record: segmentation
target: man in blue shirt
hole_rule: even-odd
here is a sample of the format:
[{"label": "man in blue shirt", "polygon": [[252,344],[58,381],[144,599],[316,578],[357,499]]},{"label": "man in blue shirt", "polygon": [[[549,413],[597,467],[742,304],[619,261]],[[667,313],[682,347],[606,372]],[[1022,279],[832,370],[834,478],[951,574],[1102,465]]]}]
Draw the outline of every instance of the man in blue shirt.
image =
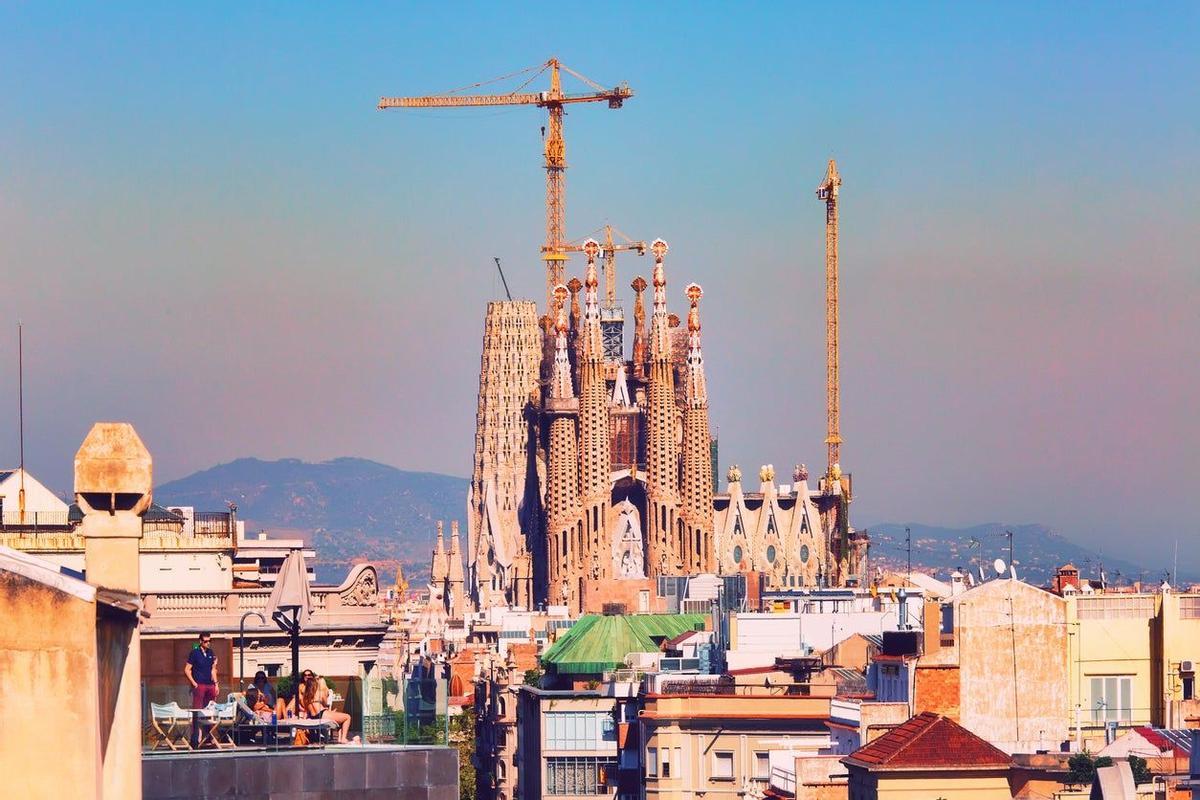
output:
[{"label": "man in blue shirt", "polygon": [[211,647],[211,633],[206,632],[199,634],[199,646],[192,648],[183,672],[192,686],[193,701],[192,708],[204,708],[209,701],[216,699],[218,691],[217,670],[217,658]]},{"label": "man in blue shirt", "polygon": [[[215,701],[218,693],[217,670],[217,657],[211,647],[211,632],[202,632],[199,636],[199,644],[191,650],[184,668],[184,673],[192,687],[192,708],[202,709],[211,701]],[[197,732],[194,724],[191,736],[193,747],[196,747]]]}]

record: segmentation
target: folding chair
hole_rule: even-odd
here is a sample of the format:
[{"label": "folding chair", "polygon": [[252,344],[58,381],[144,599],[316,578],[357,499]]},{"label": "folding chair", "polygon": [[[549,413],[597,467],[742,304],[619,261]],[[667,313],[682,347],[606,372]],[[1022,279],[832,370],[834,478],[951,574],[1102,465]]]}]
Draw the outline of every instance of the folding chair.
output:
[{"label": "folding chair", "polygon": [[[190,749],[187,733],[191,718],[176,702],[165,704],[151,703],[151,726],[156,738],[150,750],[155,750],[161,747],[173,750],[185,750]],[[181,724],[185,724],[182,731],[177,730]]]}]

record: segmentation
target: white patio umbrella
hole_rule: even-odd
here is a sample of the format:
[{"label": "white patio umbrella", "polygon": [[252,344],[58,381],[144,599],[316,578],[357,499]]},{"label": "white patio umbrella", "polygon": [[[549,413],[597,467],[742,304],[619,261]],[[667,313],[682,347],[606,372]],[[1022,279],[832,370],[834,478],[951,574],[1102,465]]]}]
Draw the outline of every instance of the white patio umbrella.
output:
[{"label": "white patio umbrella", "polygon": [[299,660],[299,632],[308,625],[313,609],[307,570],[301,549],[292,549],[285,559],[267,603],[266,612],[289,637],[292,655],[292,679],[294,689],[298,690]]}]

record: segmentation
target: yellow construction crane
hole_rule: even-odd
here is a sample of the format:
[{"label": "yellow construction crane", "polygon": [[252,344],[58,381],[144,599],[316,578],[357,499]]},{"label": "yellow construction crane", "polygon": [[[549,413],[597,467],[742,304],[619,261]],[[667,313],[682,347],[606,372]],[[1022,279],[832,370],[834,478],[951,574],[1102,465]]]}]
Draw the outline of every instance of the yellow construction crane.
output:
[{"label": "yellow construction crane", "polygon": [[[453,90],[440,95],[412,97],[381,97],[378,109],[401,108],[428,108],[530,105],[546,108],[549,116],[548,129],[543,129],[545,167],[547,174],[546,207],[546,241],[541,250],[546,264],[546,308],[549,315],[553,307],[553,288],[563,282],[566,255],[565,224],[565,144],[563,136],[564,105],[605,101],[610,108],[620,108],[625,100],[633,96],[633,90],[625,83],[612,88],[606,88],[560,63],[557,58],[550,58],[547,62],[501,77]],[[459,94],[486,84],[518,77],[529,76],[514,91],[507,94]],[[560,71],[565,71],[596,91],[580,94],[566,94],[562,91]],[[534,92],[522,91],[536,78],[548,70],[551,85],[547,91]]]},{"label": "yellow construction crane", "polygon": [[836,480],[835,471],[840,471],[840,394],[838,316],[838,222],[837,201],[841,179],[834,160],[830,158],[825,178],[816,191],[817,197],[826,203],[826,336],[827,358],[827,418],[828,476]]},{"label": "yellow construction crane", "polygon": [[[615,261],[616,253],[620,251],[632,251],[644,256],[648,248],[648,244],[643,241],[634,241],[610,224],[606,224],[603,229],[604,233],[604,242],[600,245],[606,288],[606,303],[610,308],[616,305],[616,274]],[[572,243],[563,247],[565,252],[584,252],[585,243]],[[614,231],[625,241],[620,244],[615,243],[613,235]],[[599,230],[583,238],[586,240],[597,234]]]}]

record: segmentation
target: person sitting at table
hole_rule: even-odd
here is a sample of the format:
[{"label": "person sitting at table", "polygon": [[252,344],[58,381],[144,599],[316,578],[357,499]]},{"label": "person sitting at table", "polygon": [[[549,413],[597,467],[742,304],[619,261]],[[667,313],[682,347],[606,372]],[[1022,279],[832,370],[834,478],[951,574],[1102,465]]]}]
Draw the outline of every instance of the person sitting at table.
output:
[{"label": "person sitting at table", "polygon": [[276,693],[269,680],[267,674],[262,670],[258,670],[253,679],[253,685],[259,692],[270,706],[274,706],[276,698]]},{"label": "person sitting at table", "polygon": [[303,679],[300,692],[300,706],[304,713],[311,718],[333,721],[338,727],[338,735],[336,741],[340,743],[347,743],[351,719],[350,715],[344,712],[335,710],[329,707],[329,691],[327,685],[310,670],[306,670],[303,674]]}]

